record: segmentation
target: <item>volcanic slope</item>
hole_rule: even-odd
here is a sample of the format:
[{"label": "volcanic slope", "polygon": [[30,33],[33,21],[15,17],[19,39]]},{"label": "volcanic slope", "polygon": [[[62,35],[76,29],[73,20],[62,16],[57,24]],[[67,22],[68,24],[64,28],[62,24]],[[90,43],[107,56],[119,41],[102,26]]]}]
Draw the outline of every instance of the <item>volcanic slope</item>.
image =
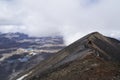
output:
[{"label": "volcanic slope", "polygon": [[120,80],[120,64],[119,66],[120,58],[120,43],[118,40],[111,38],[105,36],[97,32],[95,32],[89,34],[73,43],[67,47],[60,51],[55,55],[46,60],[42,61],[42,62],[31,69],[24,72],[20,74],[14,79],[12,80],[18,80],[22,78],[22,80]]}]

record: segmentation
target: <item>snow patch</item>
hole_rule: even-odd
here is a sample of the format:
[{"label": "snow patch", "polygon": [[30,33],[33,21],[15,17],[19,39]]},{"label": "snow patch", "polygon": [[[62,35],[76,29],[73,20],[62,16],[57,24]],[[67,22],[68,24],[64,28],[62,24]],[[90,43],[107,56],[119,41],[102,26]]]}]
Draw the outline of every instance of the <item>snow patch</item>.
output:
[{"label": "snow patch", "polygon": [[29,73],[24,75],[17,79],[15,80],[22,80],[30,74],[33,72],[29,72]]}]

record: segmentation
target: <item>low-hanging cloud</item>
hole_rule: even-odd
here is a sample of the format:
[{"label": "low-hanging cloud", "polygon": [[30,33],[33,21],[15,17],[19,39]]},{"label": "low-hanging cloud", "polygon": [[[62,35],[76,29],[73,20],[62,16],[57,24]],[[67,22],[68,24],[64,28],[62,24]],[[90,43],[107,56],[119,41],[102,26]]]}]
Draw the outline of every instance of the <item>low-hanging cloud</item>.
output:
[{"label": "low-hanging cloud", "polygon": [[120,1],[118,0],[1,0],[0,3],[0,31],[3,32],[21,32],[26,33],[32,36],[33,36],[54,35],[59,34],[64,36],[65,38],[66,43],[68,44],[85,35],[89,33],[94,31],[98,31],[106,35],[113,36],[113,37],[120,36],[120,31],[119,33],[120,26],[120,22],[119,24],[120,18]]}]

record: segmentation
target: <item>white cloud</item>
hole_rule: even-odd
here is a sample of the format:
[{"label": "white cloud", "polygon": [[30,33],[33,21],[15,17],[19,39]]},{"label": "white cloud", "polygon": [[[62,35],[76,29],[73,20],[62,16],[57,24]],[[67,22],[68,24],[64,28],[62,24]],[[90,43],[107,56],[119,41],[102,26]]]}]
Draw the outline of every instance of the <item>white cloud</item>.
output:
[{"label": "white cloud", "polygon": [[[3,1],[4,0],[0,1],[0,24],[4,19],[4,24],[8,24],[7,25],[1,25],[0,27],[0,31],[5,32],[14,32],[18,31],[26,33],[37,36],[44,35],[63,34],[67,43],[70,43],[84,35],[94,31],[98,31],[104,34],[108,35],[113,34],[118,36],[120,34],[116,32],[118,32],[120,28],[120,22],[119,24],[120,18],[120,1],[118,0],[18,0],[9,0]],[[12,26],[14,27],[9,27]],[[10,24],[11,22],[11,26]],[[18,25],[19,23],[19,27]]]}]

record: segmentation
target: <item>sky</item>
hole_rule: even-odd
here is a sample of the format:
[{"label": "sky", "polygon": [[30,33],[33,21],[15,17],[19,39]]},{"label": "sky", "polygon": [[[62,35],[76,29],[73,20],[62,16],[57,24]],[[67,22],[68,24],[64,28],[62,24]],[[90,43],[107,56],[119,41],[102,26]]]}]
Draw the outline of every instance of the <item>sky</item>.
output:
[{"label": "sky", "polygon": [[68,44],[69,44],[74,41],[89,33],[97,31],[105,35],[113,37],[120,37],[120,0],[0,0],[0,32],[5,32],[3,33],[12,32],[20,32],[28,34],[31,36],[35,36],[62,35],[64,36],[65,43]]}]

